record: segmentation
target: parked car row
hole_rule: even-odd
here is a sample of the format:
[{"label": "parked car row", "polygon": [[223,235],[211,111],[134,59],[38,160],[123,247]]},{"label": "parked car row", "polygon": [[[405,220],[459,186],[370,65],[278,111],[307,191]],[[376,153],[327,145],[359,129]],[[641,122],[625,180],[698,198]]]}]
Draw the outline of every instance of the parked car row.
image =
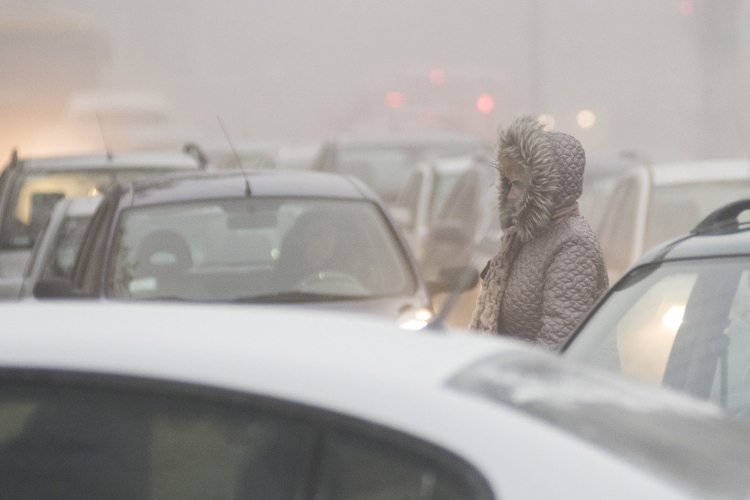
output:
[{"label": "parked car row", "polygon": [[[741,214],[750,209],[750,201],[737,202],[708,216],[690,232],[647,253],[610,290],[568,340],[561,357],[507,339],[438,332],[437,327],[418,334],[402,330],[423,328],[434,318],[433,300],[438,293],[476,290],[477,271],[496,250],[501,233],[496,212],[495,171],[485,155],[418,160],[411,168],[400,196],[388,208],[358,176],[270,169],[238,169],[203,172],[199,162],[164,172],[111,173],[108,181],[93,185],[83,171],[81,185],[66,191],[63,181],[28,188],[35,224],[21,230],[28,258],[15,295],[25,300],[1,306],[4,322],[0,358],[0,497],[151,497],[284,498],[578,498],[582,497],[743,498],[750,494],[750,321],[744,316],[750,300],[747,229]],[[22,223],[23,204],[15,200],[14,218]],[[73,159],[57,160],[73,173]]]}]

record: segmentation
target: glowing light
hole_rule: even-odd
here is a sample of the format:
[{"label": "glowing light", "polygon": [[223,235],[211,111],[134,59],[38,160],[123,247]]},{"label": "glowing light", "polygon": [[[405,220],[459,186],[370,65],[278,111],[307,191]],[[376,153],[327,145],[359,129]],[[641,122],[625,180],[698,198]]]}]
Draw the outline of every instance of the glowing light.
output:
[{"label": "glowing light", "polygon": [[676,331],[680,326],[682,324],[685,311],[685,306],[673,306],[665,313],[662,319],[662,322],[665,328]]},{"label": "glowing light", "polygon": [[100,194],[100,192],[96,187],[92,187],[88,192],[88,196],[92,197]]},{"label": "glowing light", "polygon": [[401,320],[400,326],[402,329],[413,330],[419,330],[427,326],[433,315],[430,310],[422,308],[414,312],[412,316],[411,313]]},{"label": "glowing light", "polygon": [[401,329],[414,330],[419,330],[427,326],[427,322],[423,320],[412,319],[400,325]]},{"label": "glowing light", "polygon": [[445,80],[445,72],[441,69],[437,68],[429,71],[429,78],[432,84],[438,85],[442,84]]},{"label": "glowing light", "polygon": [[581,110],[577,115],[577,123],[581,128],[588,129],[594,126],[596,122],[596,115],[592,111],[588,110]]},{"label": "glowing light", "polygon": [[488,94],[483,94],[478,97],[476,102],[476,106],[480,113],[487,114],[491,113],[494,108],[495,103],[493,98]]},{"label": "glowing light", "polygon": [[430,107],[426,107],[419,110],[419,120],[423,122],[432,122],[438,119],[438,114],[435,109]]},{"label": "glowing light", "polygon": [[431,319],[433,315],[432,314],[429,310],[425,309],[420,309],[415,313],[415,317],[417,320],[426,321]]},{"label": "glowing light", "polygon": [[554,118],[550,115],[546,114],[543,114],[538,117],[537,121],[540,126],[542,126],[545,131],[553,130],[555,126],[555,122]]},{"label": "glowing light", "polygon": [[406,100],[404,94],[400,92],[391,92],[386,95],[386,105],[392,108],[396,108],[404,106]]},{"label": "glowing light", "polygon": [[689,0],[681,0],[678,5],[679,14],[685,17],[691,17],[695,12],[695,6],[693,1]]}]

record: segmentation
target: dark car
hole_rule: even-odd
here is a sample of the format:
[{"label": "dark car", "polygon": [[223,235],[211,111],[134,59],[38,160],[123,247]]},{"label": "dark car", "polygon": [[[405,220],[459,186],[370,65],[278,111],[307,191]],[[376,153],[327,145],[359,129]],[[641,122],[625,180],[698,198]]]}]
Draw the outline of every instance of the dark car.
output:
[{"label": "dark car", "polygon": [[[37,297],[74,295],[121,300],[170,300],[204,302],[305,304],[372,313],[396,318],[405,327],[423,327],[431,317],[430,298],[405,244],[376,196],[359,181],[331,174],[258,170],[244,175],[240,172],[175,177],[116,185],[107,193],[88,228],[72,276],[72,291],[58,280],[41,280],[34,289]],[[432,285],[432,292],[455,286],[448,275]]]},{"label": "dark car", "polygon": [[484,146],[477,138],[471,136],[451,135],[429,135],[423,136],[351,137],[340,137],[325,144],[314,164],[313,170],[338,173],[357,177],[370,187],[388,206],[394,202],[405,185],[414,167],[423,159],[462,157],[486,153]]},{"label": "dark car", "polygon": [[104,192],[113,183],[145,177],[158,176],[181,171],[198,171],[201,167],[195,159],[187,155],[155,153],[118,153],[111,155],[97,155],[20,159],[15,156],[0,176],[0,298],[16,298],[21,285],[22,275],[36,238],[44,228],[55,204],[63,198],[94,196]]},{"label": "dark car", "polygon": [[686,392],[696,397],[711,400],[743,418],[750,419],[750,224],[737,219],[741,213],[750,209],[750,199],[728,205],[711,214],[689,234],[654,248],[642,256],[612,288],[577,329],[563,349],[564,356],[592,365],[618,372],[640,380]]}]

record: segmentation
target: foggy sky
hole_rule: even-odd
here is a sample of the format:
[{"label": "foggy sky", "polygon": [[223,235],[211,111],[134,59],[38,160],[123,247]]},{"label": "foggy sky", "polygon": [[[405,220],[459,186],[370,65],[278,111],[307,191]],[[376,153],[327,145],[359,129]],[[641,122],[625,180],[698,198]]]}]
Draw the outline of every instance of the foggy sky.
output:
[{"label": "foggy sky", "polygon": [[[90,16],[109,44],[109,59],[100,72],[102,88],[156,90],[169,100],[173,124],[187,125],[218,134],[216,115],[221,115],[237,135],[247,139],[305,140],[325,138],[337,132],[337,119],[364,100],[382,107],[381,90],[398,85],[405,75],[424,68],[444,68],[447,82],[451,75],[474,67],[501,75],[507,85],[492,90],[506,106],[492,115],[491,130],[523,113],[553,114],[557,129],[576,135],[593,155],[612,156],[625,149],[637,149],[657,160],[743,155],[747,134],[740,131],[748,107],[744,96],[748,78],[747,35],[735,28],[747,25],[748,13],[743,3],[735,16],[709,20],[714,0],[696,0],[693,16],[680,15],[678,1],[629,0],[625,2],[602,2],[594,0],[379,0],[211,0],[25,0],[21,3],[0,2],[0,8],[15,5],[61,9]],[[576,113],[583,109],[593,110],[598,123],[588,131],[576,125]]]}]

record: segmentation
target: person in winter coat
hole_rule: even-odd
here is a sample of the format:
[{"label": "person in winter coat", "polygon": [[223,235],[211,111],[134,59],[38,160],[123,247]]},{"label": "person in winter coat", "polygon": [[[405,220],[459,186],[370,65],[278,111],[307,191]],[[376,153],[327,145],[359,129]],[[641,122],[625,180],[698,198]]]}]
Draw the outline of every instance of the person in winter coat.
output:
[{"label": "person in winter coat", "polygon": [[546,132],[531,116],[517,120],[501,133],[498,140],[498,165],[500,173],[499,201],[501,224],[504,231],[498,253],[488,263],[482,274],[482,286],[470,327],[481,332],[505,334],[532,342],[548,349],[557,349],[609,285],[603,256],[595,234],[578,210],[577,200],[582,192],[585,154],[580,142],[570,135],[557,132]]}]

